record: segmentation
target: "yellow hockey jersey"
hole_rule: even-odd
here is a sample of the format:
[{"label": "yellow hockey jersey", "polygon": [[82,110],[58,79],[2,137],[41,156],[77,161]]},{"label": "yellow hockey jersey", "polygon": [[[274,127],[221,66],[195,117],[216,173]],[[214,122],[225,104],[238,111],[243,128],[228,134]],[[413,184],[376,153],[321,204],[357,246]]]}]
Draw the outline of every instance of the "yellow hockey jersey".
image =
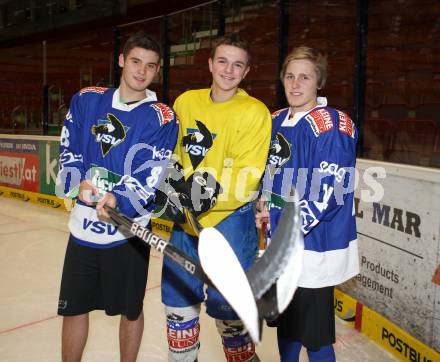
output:
[{"label": "yellow hockey jersey", "polygon": [[[188,91],[179,96],[174,103],[174,108],[180,119],[179,133],[175,153],[185,172],[185,180],[195,171],[208,171],[217,181],[224,191],[219,195],[217,204],[210,210],[200,215],[199,220],[203,227],[214,226],[231,214],[238,208],[255,198],[267,159],[271,134],[271,116],[266,106],[260,101],[248,95],[242,88],[230,99],[224,102],[213,102],[210,96],[211,89],[201,89]],[[192,232],[184,226],[187,232]]]}]

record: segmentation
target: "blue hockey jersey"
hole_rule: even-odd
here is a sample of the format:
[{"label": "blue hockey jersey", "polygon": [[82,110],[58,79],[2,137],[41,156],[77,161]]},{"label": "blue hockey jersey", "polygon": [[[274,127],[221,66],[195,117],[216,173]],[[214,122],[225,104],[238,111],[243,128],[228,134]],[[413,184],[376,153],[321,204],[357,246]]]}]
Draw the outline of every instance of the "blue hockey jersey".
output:
[{"label": "blue hockey jersey", "polygon": [[345,113],[326,106],[326,98],[317,100],[322,103],[310,111],[297,113],[292,116],[289,107],[273,113],[272,143],[263,185],[263,191],[269,205],[271,234],[275,232],[285,201],[293,200],[291,188],[293,184],[299,202],[305,246],[303,270],[298,286],[308,288],[317,288],[339,284],[359,273],[356,226],[353,203],[357,132],[353,123]]},{"label": "blue hockey jersey", "polygon": [[[176,142],[178,131],[178,120],[173,110],[164,104],[157,102],[155,93],[147,90],[147,98],[129,105],[120,101],[119,89],[111,89],[96,87],[87,87],[73,96],[60,138],[60,158],[59,185],[65,195],[73,198],[77,196],[80,182],[88,178],[98,189],[101,195],[111,191],[116,196],[119,211],[130,217],[141,217],[137,220],[145,224],[149,221],[150,212],[155,208],[152,202],[155,192],[155,187],[159,185]],[[129,236],[112,224],[98,219],[95,209],[84,204],[78,200],[70,215],[69,226],[70,232],[78,243],[96,247],[108,247],[118,245],[126,241]]]}]

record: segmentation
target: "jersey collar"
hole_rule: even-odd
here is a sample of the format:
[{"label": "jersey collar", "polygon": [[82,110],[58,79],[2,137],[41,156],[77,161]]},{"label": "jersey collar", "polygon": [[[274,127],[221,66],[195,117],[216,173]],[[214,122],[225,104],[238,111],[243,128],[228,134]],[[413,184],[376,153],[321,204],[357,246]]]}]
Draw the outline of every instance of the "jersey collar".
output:
[{"label": "jersey collar", "polygon": [[288,112],[284,120],[281,125],[281,126],[286,127],[294,127],[299,121],[302,118],[313,110],[319,107],[323,107],[327,106],[327,98],[325,97],[317,97],[317,105],[313,108],[309,110],[302,112],[298,112],[293,115],[291,113],[291,109],[289,106]]},{"label": "jersey collar", "polygon": [[146,89],[146,98],[143,99],[137,102],[129,104],[126,104],[120,101],[120,90],[121,89],[117,88],[113,95],[112,102],[112,108],[124,111],[130,111],[140,105],[146,102],[158,101],[157,100],[156,94],[155,92],[148,89]]},{"label": "jersey collar", "polygon": [[223,104],[237,98],[238,97],[243,96],[247,96],[248,94],[244,89],[240,88],[237,89],[237,91],[232,97],[225,101],[221,102],[214,102],[211,97],[212,89],[213,88],[209,88],[207,94],[208,98],[208,102],[214,104]]}]

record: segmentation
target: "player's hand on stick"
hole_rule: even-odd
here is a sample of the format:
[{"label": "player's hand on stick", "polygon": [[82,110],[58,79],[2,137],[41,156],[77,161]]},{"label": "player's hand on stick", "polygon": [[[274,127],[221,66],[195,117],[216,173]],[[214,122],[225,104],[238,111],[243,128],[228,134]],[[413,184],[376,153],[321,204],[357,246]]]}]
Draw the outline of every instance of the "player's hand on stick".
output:
[{"label": "player's hand on stick", "polygon": [[79,196],[78,194],[79,200],[80,200],[87,205],[91,206],[95,203],[97,198],[99,197],[99,193],[98,189],[94,186],[90,180],[86,179],[81,182],[79,188]]},{"label": "player's hand on stick", "polygon": [[181,190],[179,190],[179,185],[185,183],[183,172],[183,168],[177,161],[171,161],[168,165],[164,179],[156,191],[154,199],[154,203],[158,206],[162,207],[162,211],[168,218],[174,222],[181,223],[185,223],[185,218],[181,204]]},{"label": "player's hand on stick", "polygon": [[262,198],[257,202],[255,220],[257,229],[263,229],[263,225],[267,230],[270,230],[270,226],[269,213],[266,200]]},{"label": "player's hand on stick", "polygon": [[220,184],[216,180],[208,171],[198,172],[198,171],[193,173],[183,185],[182,192],[185,196],[182,202],[182,206],[192,211],[197,216],[208,211],[216,205],[218,196],[222,191]]},{"label": "player's hand on stick", "polygon": [[[117,224],[125,227],[129,232],[160,252],[166,255],[188,272],[205,283],[215,287],[225,298],[243,321],[253,340],[257,342],[261,340],[261,320],[273,321],[283,312],[290,302],[297,287],[302,268],[304,245],[300,226],[301,224],[299,210],[296,203],[288,202],[282,211],[280,225],[263,255],[245,272],[242,268],[234,252],[230,247],[229,243],[219,231],[212,227],[207,227],[200,231],[198,249],[200,264],[171,244],[116,210],[105,206],[113,221]],[[225,264],[231,272],[225,273]],[[222,258],[217,257],[222,254]]]},{"label": "player's hand on stick", "polygon": [[111,193],[107,192],[104,196],[104,197],[100,199],[96,205],[96,211],[99,218],[106,218],[110,219],[110,216],[104,207],[106,205],[112,208],[116,208],[117,202],[116,197]]},{"label": "player's hand on stick", "polygon": [[214,177],[207,172],[195,172],[186,180],[184,179],[182,166],[176,162],[170,164],[168,168],[167,173],[162,183],[156,193],[155,202],[157,205],[165,207],[164,212],[171,220],[180,224],[185,223],[185,209],[190,211],[193,215],[197,216],[209,210],[216,204],[218,196],[222,191],[220,184],[216,181]]}]

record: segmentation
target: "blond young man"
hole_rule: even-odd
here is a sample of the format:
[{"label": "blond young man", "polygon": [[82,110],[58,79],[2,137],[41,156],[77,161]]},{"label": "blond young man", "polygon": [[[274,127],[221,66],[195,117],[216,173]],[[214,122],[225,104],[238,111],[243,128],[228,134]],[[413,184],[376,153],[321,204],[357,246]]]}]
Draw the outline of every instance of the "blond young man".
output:
[{"label": "blond young man", "polygon": [[302,272],[297,290],[291,303],[276,322],[279,349],[282,362],[298,361],[301,347],[306,346],[310,361],[335,362],[335,355],[332,345],[335,341],[335,325],[333,303],[334,286],[347,280],[359,273],[356,226],[353,205],[357,131],[349,116],[338,110],[328,107],[326,99],[316,95],[325,86],[327,72],[327,59],[317,50],[304,46],[293,49],[283,63],[281,77],[289,107],[273,113],[272,143],[263,190],[263,198],[268,207],[264,207],[256,216],[257,227],[269,223],[270,232],[274,233],[278,225],[283,222],[280,216],[285,202],[291,199],[290,185],[294,186],[299,199],[305,248]]}]

